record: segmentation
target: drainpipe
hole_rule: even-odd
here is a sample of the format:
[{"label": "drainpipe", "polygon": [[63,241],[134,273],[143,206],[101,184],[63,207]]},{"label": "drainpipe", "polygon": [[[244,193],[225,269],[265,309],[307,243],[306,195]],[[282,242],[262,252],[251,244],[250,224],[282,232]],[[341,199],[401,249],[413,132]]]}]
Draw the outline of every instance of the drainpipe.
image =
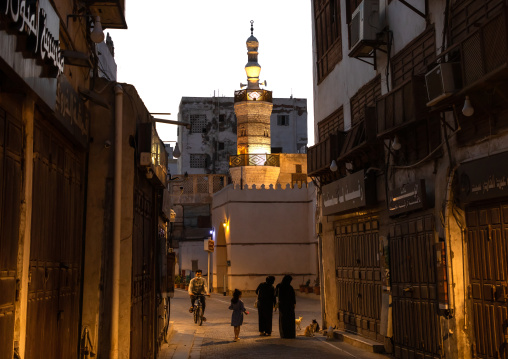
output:
[{"label": "drainpipe", "polygon": [[123,89],[121,85],[117,84],[114,88],[115,94],[115,162],[114,189],[113,200],[114,204],[113,221],[113,234],[112,257],[113,268],[112,269],[112,282],[111,315],[110,352],[109,359],[118,359],[118,353],[119,303],[120,279],[120,261],[121,215],[121,198],[122,184],[121,180],[122,166],[122,146],[123,104]]}]

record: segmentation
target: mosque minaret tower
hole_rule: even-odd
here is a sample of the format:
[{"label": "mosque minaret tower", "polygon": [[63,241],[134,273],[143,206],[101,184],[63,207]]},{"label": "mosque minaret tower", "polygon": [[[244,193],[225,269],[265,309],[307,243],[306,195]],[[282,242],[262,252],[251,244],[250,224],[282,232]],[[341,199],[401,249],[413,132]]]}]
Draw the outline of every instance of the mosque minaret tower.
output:
[{"label": "mosque minaret tower", "polygon": [[258,52],[259,42],[253,34],[253,21],[251,21],[251,36],[246,40],[248,60],[245,69],[247,76],[247,84],[241,84],[242,90],[235,91],[235,102],[234,107],[237,120],[237,156],[230,156],[230,173],[235,184],[246,185],[250,187],[255,184],[258,188],[263,184],[267,187],[271,184],[275,185],[280,172],[279,161],[279,156],[270,154],[271,150],[270,125],[270,118],[272,111],[272,92],[261,88],[260,85],[266,86],[266,82],[260,83],[259,76],[261,68],[258,62]]}]

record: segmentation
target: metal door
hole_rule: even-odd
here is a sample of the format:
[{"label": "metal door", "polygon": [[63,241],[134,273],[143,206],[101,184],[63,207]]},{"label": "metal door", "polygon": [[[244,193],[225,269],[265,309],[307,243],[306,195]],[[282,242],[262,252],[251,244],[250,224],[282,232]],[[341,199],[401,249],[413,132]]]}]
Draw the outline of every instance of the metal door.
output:
[{"label": "metal door", "polygon": [[44,120],[40,113],[36,112],[34,135],[34,160],[32,222],[28,298],[26,358],[76,358],[79,339],[79,300],[80,296],[83,210],[83,156],[76,152],[69,143],[55,133]]},{"label": "metal door", "polygon": [[381,278],[380,265],[378,255],[379,244],[378,239],[378,220],[367,219],[341,224],[336,229],[336,273],[339,297],[339,320],[344,329],[380,341],[384,339],[380,334]]},{"label": "metal door", "polygon": [[23,132],[21,121],[9,115],[0,108],[0,359],[11,359],[13,355],[14,315],[14,305],[16,298],[16,275],[19,232],[22,174]]},{"label": "metal door", "polygon": [[508,229],[508,202],[468,208],[466,212],[467,230],[467,248],[469,267],[470,284],[468,293],[473,306],[473,325],[475,337],[474,351],[479,358],[507,358],[508,332],[508,314],[507,301],[508,295],[507,272],[507,257],[508,251],[507,247]]},{"label": "metal door", "polygon": [[154,348],[154,319],[156,307],[154,301],[154,293],[155,289],[154,284],[154,264],[155,260],[154,253],[154,246],[155,236],[153,212],[152,188],[145,181],[141,179],[142,184],[137,184],[134,195],[133,253],[132,282],[131,332],[131,358],[149,359],[153,358]]},{"label": "metal door", "polygon": [[442,358],[442,346],[438,312],[439,308],[437,292],[436,264],[434,249],[435,237],[433,216],[428,216],[398,222],[390,228],[389,246],[390,250],[393,319],[393,339],[396,358]]}]

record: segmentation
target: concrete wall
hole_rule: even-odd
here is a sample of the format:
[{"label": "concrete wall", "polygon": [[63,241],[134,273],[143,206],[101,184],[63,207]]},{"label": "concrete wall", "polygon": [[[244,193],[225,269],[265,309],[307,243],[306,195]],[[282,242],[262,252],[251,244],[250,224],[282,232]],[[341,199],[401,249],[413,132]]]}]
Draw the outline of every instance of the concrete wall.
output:
[{"label": "concrete wall", "polygon": [[299,189],[241,189],[237,187],[229,186],[214,195],[212,209],[213,226],[216,230],[215,237],[217,249],[214,255],[214,290],[221,292],[223,288],[223,277],[227,274],[227,290],[231,291],[235,288],[242,290],[255,290],[258,284],[264,281],[267,275],[274,275],[279,281],[284,274],[292,274],[295,285],[317,276],[317,242],[313,236],[314,220],[313,209],[315,204],[313,200],[314,190],[313,185]]},{"label": "concrete wall", "polygon": [[[100,352],[106,353],[109,348],[99,347],[99,336],[104,336],[110,325],[107,310],[101,314],[101,306],[105,305],[109,309],[108,298],[112,293],[107,289],[101,289],[111,272],[111,261],[104,251],[111,239],[112,227],[112,210],[114,154],[114,146],[105,149],[104,143],[108,140],[114,144],[115,133],[114,122],[114,113],[100,106],[93,106],[91,113],[93,118],[100,118],[102,121],[92,121],[91,130],[94,135],[94,142],[90,144],[85,253],[83,300],[83,327],[88,327],[93,344]],[[129,111],[130,105],[128,100],[124,100],[123,136],[122,179],[121,257],[119,336],[119,358],[129,358],[130,352],[130,316],[131,296],[132,238],[134,207],[134,176],[137,170],[132,160],[134,156],[134,150],[129,143],[129,136],[136,136],[136,117]],[[109,83],[101,94],[110,104],[114,109],[114,83]],[[139,98],[133,86],[124,85],[124,90],[131,98]]]},{"label": "concrete wall", "polygon": [[[208,271],[208,252],[204,251],[204,240],[196,240],[194,241],[181,241],[179,244],[178,254],[181,260],[179,264],[180,264],[180,270],[185,270],[186,274],[188,274],[193,271],[192,264],[193,259],[198,261],[198,269],[201,269],[203,271],[203,275],[207,275]],[[213,262],[213,258],[211,256],[211,263]]]}]

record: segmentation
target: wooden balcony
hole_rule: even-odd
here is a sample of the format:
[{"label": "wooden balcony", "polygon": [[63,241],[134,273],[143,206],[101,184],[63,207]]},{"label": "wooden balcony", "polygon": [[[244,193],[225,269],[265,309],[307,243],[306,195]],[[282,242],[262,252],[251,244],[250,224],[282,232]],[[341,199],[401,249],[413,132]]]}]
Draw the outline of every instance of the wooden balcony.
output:
[{"label": "wooden balcony", "polygon": [[332,160],[336,160],[339,156],[345,135],[345,132],[340,132],[337,134],[331,135],[325,140],[320,142],[313,146],[308,148],[307,153],[307,171],[309,176],[317,176],[325,172],[329,172],[329,168]]},{"label": "wooden balcony", "polygon": [[495,82],[505,82],[508,78],[508,47],[507,24],[507,12],[506,8],[500,8],[503,9],[479,27],[478,30],[472,33],[457,45],[459,49],[460,53],[462,72],[463,88],[459,94],[463,94],[471,90],[477,90]]},{"label": "wooden balcony", "polygon": [[414,76],[406,81],[378,100],[376,104],[377,116],[377,137],[387,137],[401,128],[420,120],[424,119],[428,117],[428,109],[426,105],[427,99],[427,95],[424,76]]},{"label": "wooden balcony", "polygon": [[125,17],[125,0],[87,0],[87,3],[92,14],[97,15],[101,17],[101,23],[104,28],[127,29],[127,25]]}]

